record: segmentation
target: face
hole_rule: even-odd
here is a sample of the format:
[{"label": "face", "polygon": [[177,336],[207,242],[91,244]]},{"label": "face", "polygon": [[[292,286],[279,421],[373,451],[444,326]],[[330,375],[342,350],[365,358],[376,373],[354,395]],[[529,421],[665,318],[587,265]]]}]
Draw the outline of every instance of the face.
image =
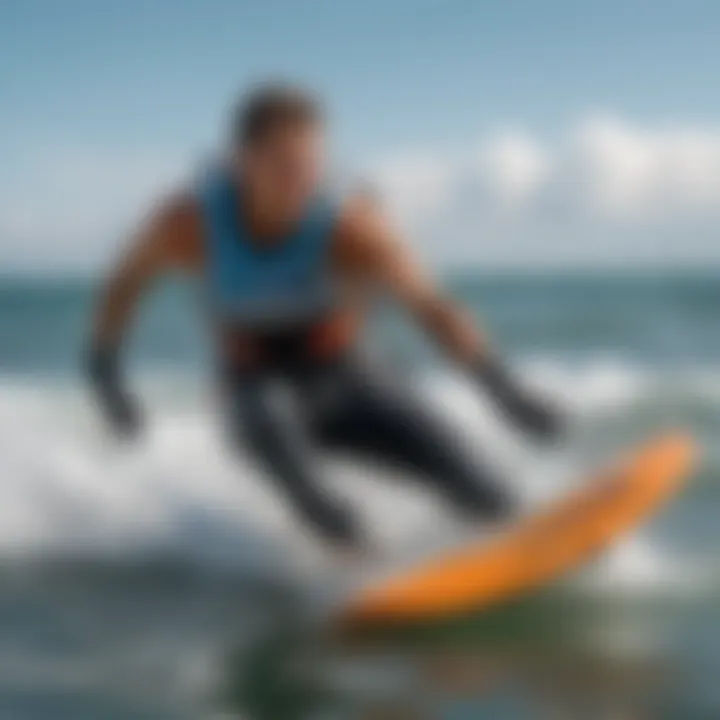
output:
[{"label": "face", "polygon": [[245,149],[241,158],[243,176],[255,196],[274,208],[276,212],[289,219],[302,215],[308,201],[316,192],[321,178],[324,161],[324,140],[322,130],[313,124],[277,128],[255,145]]}]

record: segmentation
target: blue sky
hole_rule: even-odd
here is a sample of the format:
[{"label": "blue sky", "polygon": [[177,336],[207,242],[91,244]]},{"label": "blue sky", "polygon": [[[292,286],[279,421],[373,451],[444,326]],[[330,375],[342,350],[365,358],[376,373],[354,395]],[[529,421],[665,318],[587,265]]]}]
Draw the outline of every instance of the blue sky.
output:
[{"label": "blue sky", "polygon": [[[337,152],[354,161],[403,155],[425,148],[457,155],[484,136],[505,128],[527,128],[536,140],[550,142],[567,134],[578,118],[609,112],[642,128],[659,125],[710,127],[720,124],[720,95],[715,90],[720,63],[720,4],[707,0],[635,0],[595,2],[564,0],[486,2],[482,0],[266,0],[0,0],[0,158],[0,189],[9,189],[13,198],[37,185],[40,193],[52,194],[39,158],[82,152],[106,158],[135,156],[188,158],[213,142],[222,127],[224,110],[240,88],[253,78],[282,75],[302,80],[326,94],[334,118]],[[20,204],[29,206],[33,198],[22,196]]]},{"label": "blue sky", "polygon": [[593,106],[619,108],[635,117],[717,116],[720,112],[720,95],[713,90],[720,65],[720,4],[711,1],[613,0],[600,3],[565,0],[486,2],[479,0],[265,0],[256,3],[245,0],[1,0],[0,5],[0,44],[2,61],[3,129],[13,136],[26,133],[126,144],[184,144],[205,140],[217,126],[226,103],[249,78],[280,73],[305,80],[326,92],[338,121],[339,136],[350,153],[383,150],[401,141],[433,142],[477,132],[478,127],[520,118],[550,131],[577,112]]}]

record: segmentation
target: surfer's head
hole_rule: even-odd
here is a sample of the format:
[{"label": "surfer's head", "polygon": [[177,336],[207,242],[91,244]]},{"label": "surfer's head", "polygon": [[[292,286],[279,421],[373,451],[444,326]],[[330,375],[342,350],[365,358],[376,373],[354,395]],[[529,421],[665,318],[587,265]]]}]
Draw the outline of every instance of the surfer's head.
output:
[{"label": "surfer's head", "polygon": [[235,111],[232,121],[232,140],[236,158],[241,169],[243,179],[251,193],[277,209],[279,213],[290,216],[301,212],[309,198],[316,192],[322,174],[324,161],[324,112],[319,100],[313,95],[292,85],[282,84],[271,84],[258,87],[242,98]]}]

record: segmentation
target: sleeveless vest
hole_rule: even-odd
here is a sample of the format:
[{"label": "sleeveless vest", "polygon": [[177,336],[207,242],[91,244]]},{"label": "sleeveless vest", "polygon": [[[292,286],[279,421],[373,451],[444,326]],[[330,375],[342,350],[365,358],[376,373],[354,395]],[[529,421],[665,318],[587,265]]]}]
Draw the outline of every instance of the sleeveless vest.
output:
[{"label": "sleeveless vest", "polygon": [[205,281],[209,303],[216,320],[232,324],[235,328],[266,331],[275,329],[308,325],[328,315],[337,307],[338,299],[328,265],[329,246],[337,217],[337,207],[326,197],[319,195],[312,200],[294,231],[276,244],[263,247],[254,241],[238,210],[237,193],[230,176],[218,169],[207,177],[199,193],[201,208],[205,224],[207,263]]}]

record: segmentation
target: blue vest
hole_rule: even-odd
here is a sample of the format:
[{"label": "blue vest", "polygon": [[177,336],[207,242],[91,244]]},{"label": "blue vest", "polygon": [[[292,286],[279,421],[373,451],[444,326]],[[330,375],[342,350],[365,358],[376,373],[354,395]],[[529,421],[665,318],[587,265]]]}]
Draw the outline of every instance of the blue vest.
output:
[{"label": "blue vest", "polygon": [[328,268],[329,247],[337,216],[337,209],[327,196],[318,195],[309,205],[305,214],[294,231],[276,245],[260,246],[253,239],[238,210],[237,191],[228,174],[220,170],[213,170],[200,186],[199,199],[204,221],[207,256],[205,278],[211,309],[217,318],[242,328],[268,330],[306,325],[321,319],[331,312],[337,304],[337,295]]}]

